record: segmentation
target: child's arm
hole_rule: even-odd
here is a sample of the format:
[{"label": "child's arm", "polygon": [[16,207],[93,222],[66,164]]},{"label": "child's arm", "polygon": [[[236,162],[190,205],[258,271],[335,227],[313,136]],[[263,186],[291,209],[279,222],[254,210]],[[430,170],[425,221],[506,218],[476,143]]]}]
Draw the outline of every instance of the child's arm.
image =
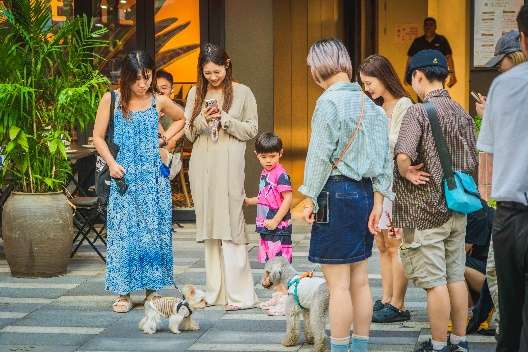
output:
[{"label": "child's arm", "polygon": [[267,220],[265,221],[264,226],[269,230],[275,230],[286,215],[290,209],[292,203],[293,195],[292,191],[286,191],[281,193],[283,197],[283,201],[279,209],[273,219]]},{"label": "child's arm", "polygon": [[244,201],[246,206],[253,205],[257,205],[258,203],[258,198],[256,197],[253,197],[249,198],[245,198],[245,200]]}]

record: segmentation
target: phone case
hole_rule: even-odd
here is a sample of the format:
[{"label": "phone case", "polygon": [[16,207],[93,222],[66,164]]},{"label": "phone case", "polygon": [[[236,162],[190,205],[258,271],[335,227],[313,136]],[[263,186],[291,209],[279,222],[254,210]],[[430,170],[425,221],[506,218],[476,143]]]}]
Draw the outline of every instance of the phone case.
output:
[{"label": "phone case", "polygon": [[318,200],[318,207],[319,207],[318,211],[316,215],[316,223],[323,223],[321,224],[329,223],[329,192],[324,191],[319,195]]},{"label": "phone case", "polygon": [[115,180],[116,184],[118,193],[123,196],[126,192],[128,188],[128,186],[125,179],[124,178],[116,179]]}]

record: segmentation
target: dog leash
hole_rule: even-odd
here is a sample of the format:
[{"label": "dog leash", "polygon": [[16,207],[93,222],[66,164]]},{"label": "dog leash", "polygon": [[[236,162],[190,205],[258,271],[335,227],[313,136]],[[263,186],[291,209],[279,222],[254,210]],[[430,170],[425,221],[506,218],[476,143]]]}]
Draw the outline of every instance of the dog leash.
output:
[{"label": "dog leash", "polygon": [[175,290],[176,288],[177,294],[179,297],[180,298],[184,300],[185,300],[185,298],[182,292],[176,284],[175,282],[174,285]]}]

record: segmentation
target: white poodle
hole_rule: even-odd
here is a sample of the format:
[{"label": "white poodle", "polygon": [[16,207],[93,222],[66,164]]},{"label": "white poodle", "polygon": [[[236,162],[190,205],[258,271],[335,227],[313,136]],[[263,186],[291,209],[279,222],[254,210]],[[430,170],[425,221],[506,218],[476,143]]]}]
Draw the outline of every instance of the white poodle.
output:
[{"label": "white poodle", "polygon": [[326,344],[325,324],[328,318],[328,314],[329,292],[325,280],[319,277],[313,277],[308,274],[299,274],[285,258],[279,256],[266,263],[264,270],[264,275],[262,281],[262,286],[269,289],[276,285],[282,284],[288,287],[288,297],[286,305],[286,314],[287,318],[286,335],[282,342],[283,346],[295,346],[298,342],[300,326],[299,322],[302,313],[304,322],[304,333],[306,342],[314,345],[314,351],[319,352],[327,351]]}]

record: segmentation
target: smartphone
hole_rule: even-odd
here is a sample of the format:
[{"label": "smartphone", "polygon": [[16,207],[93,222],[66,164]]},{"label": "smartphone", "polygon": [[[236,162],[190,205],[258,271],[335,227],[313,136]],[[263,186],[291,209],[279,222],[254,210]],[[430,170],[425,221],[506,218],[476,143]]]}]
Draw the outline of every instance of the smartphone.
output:
[{"label": "smartphone", "polygon": [[318,206],[319,208],[315,218],[316,223],[320,223],[325,224],[329,223],[329,192],[323,191],[319,196],[317,202],[318,200]]},{"label": "smartphone", "polygon": [[116,182],[117,190],[120,195],[124,195],[126,192],[128,188],[128,186],[124,177],[120,178],[114,178],[115,182]]},{"label": "smartphone", "polygon": [[205,102],[205,106],[206,108],[213,107],[218,107],[218,103],[216,99],[206,99]]},{"label": "smartphone", "polygon": [[482,103],[481,99],[479,95],[480,94],[478,94],[473,91],[470,92],[470,93],[473,98],[474,98],[476,102],[481,103]]}]

